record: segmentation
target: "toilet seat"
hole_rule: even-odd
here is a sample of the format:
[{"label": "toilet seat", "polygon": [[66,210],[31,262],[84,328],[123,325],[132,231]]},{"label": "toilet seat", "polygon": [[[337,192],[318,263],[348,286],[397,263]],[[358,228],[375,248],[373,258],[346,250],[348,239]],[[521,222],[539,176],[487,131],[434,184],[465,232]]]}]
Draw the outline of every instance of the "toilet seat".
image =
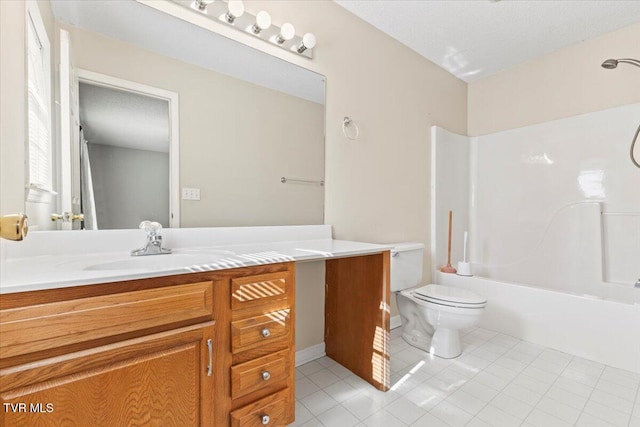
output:
[{"label": "toilet seat", "polygon": [[413,290],[412,294],[417,299],[439,305],[462,308],[481,308],[485,307],[487,302],[486,298],[480,296],[470,291],[462,289],[446,286],[430,284]]}]

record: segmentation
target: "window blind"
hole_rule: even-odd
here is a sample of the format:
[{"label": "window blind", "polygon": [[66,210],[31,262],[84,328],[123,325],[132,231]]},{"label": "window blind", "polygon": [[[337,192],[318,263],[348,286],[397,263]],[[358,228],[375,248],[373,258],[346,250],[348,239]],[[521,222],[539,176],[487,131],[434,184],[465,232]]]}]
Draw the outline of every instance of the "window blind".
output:
[{"label": "window blind", "polygon": [[48,55],[31,19],[28,19],[28,139],[29,168],[28,175],[29,186],[44,190],[52,190],[52,173],[51,160],[52,156],[50,128],[51,119],[50,114],[49,91],[48,83],[49,69],[46,59]]}]

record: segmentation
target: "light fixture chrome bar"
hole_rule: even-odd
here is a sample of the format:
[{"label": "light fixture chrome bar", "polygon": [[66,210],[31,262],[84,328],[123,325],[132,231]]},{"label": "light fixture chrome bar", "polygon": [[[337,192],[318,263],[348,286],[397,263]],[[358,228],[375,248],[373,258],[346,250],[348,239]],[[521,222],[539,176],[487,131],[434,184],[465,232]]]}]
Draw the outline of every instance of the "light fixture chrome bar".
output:
[{"label": "light fixture chrome bar", "polygon": [[[285,23],[281,26],[272,25],[269,13],[265,11],[260,11],[255,15],[245,11],[243,2],[239,0],[231,0],[227,1],[217,0],[171,0],[171,1],[198,13],[212,20],[226,25],[249,34],[275,46],[308,58],[313,59],[313,49],[317,43],[314,34],[308,33],[301,37],[296,35],[294,26],[290,23]],[[197,24],[194,19],[193,23],[207,29],[214,31],[213,27]]]},{"label": "light fixture chrome bar", "polygon": [[194,0],[193,4],[192,2],[192,7],[197,10],[201,12],[205,12],[207,8],[213,1],[214,0]]}]

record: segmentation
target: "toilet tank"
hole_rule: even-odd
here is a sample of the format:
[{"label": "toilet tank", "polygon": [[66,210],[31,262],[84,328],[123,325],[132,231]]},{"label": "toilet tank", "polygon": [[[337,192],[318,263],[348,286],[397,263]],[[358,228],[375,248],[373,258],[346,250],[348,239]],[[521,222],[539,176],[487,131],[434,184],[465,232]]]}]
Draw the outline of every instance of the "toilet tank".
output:
[{"label": "toilet tank", "polygon": [[392,292],[399,291],[420,285],[422,280],[424,245],[420,243],[412,243],[407,242],[403,243],[391,244],[394,248],[391,250],[390,269],[391,282],[390,287]]}]

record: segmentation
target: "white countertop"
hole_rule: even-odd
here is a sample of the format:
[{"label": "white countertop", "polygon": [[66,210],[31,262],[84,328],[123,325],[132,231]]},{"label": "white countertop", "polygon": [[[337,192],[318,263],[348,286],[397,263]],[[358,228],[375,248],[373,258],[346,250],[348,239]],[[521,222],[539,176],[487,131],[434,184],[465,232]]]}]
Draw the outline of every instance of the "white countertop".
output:
[{"label": "white countertop", "polygon": [[391,246],[322,238],[305,240],[273,241],[256,243],[228,244],[216,246],[193,246],[174,249],[172,254],[135,257],[130,256],[129,250],[120,250],[108,252],[68,253],[59,253],[55,255],[39,254],[31,256],[4,259],[2,263],[2,278],[0,284],[0,294],[4,294],[129,280],[259,265],[293,261],[310,261],[378,253],[391,249]]}]

